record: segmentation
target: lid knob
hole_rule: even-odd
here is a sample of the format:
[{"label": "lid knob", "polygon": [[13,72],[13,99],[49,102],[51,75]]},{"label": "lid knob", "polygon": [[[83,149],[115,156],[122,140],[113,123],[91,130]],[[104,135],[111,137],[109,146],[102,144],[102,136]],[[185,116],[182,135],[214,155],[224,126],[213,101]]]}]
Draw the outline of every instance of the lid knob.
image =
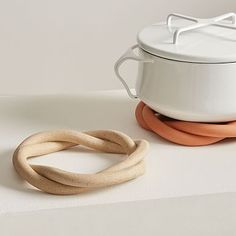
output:
[{"label": "lid knob", "polygon": [[[188,26],[182,27],[179,28],[174,31],[173,38],[173,44],[177,44],[178,42],[179,35],[183,33],[188,31],[205,27],[212,25],[220,27],[232,29],[236,29],[236,14],[234,13],[229,13],[218,16],[217,17],[209,18],[203,19],[205,18],[197,18],[180,14],[172,13],[173,14],[169,14],[167,18],[167,25],[170,30],[171,30],[172,20],[174,17],[183,19],[188,20],[194,22],[194,23]],[[231,24],[232,25],[220,22],[227,19],[231,19]]]}]

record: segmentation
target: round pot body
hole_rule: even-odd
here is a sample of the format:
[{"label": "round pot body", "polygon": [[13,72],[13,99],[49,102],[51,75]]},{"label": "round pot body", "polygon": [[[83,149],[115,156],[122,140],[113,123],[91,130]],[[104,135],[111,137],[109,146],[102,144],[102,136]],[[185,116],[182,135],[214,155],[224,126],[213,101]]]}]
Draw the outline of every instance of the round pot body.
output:
[{"label": "round pot body", "polygon": [[216,64],[201,64],[175,61],[154,56],[140,49],[139,48],[140,53],[144,58],[153,61],[144,63],[139,62],[139,68],[138,77],[136,85],[137,96],[154,110],[162,114],[172,118],[183,120],[202,122],[220,122],[234,120],[236,119],[236,63]]},{"label": "round pot body", "polygon": [[[142,29],[137,36],[137,44],[126,51],[126,53],[115,63],[115,70],[116,74],[132,98],[139,98],[154,110],[159,113],[169,117],[181,120],[200,122],[224,122],[236,120],[236,26],[236,13],[227,13],[213,18],[203,19],[172,13],[167,16],[166,22],[155,23]],[[136,94],[132,93],[119,71],[120,66],[127,60],[135,60],[139,62],[139,69],[136,84]]]},{"label": "round pot body", "polygon": [[[115,66],[115,70],[118,76],[122,81],[131,97],[140,99],[154,110],[159,113],[172,118],[182,120],[200,122],[223,122],[236,120],[236,63],[214,63],[210,64],[204,63],[193,63],[167,59],[156,56],[149,53],[138,47],[138,55],[133,52],[135,45],[125,53],[118,61]],[[132,94],[127,85],[119,73],[119,67],[126,59],[131,59],[139,61],[139,66],[138,75],[136,83],[136,95]]]}]

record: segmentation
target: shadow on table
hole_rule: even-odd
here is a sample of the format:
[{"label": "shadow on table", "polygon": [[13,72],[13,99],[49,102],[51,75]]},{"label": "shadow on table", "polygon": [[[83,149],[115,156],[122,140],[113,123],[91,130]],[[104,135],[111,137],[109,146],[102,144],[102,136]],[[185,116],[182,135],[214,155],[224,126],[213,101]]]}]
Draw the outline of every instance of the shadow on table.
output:
[{"label": "shadow on table", "polygon": [[[9,189],[27,193],[32,194],[38,194],[47,195],[48,197],[48,194],[41,191],[36,188],[35,188],[29,184],[18,175],[12,163],[13,149],[12,151],[8,150],[10,151],[1,152],[0,155],[0,186],[2,186]],[[77,152],[79,156],[80,155],[84,153],[92,153],[102,159],[103,159],[103,166],[101,170],[110,166],[115,164],[124,159],[124,156],[120,154],[117,155],[113,154],[106,154],[85,148],[83,147],[78,146],[71,149],[66,150],[67,155],[71,152]],[[105,189],[101,188],[100,188],[95,191],[102,191]],[[81,194],[85,195],[90,193],[91,192],[80,193],[81,196]],[[51,195],[50,196],[57,196],[55,195],[49,194]],[[111,155],[115,155],[112,158]]]},{"label": "shadow on table", "polygon": [[[146,139],[150,142],[154,142],[159,144],[168,146],[172,144],[161,139],[155,135],[140,128],[136,122],[134,113],[137,102],[129,99],[125,96],[122,96],[118,93],[114,92],[114,94],[109,93],[108,95],[102,93],[74,95],[57,95],[12,97],[0,100],[1,110],[0,119],[5,128],[2,133],[2,137],[10,138],[12,134],[18,142],[22,141],[25,137],[35,132],[53,129],[66,128],[78,130],[115,129],[126,133],[136,139]],[[37,190],[32,188],[17,175],[12,164],[12,158],[13,150],[0,150],[0,185],[15,190],[39,194]],[[16,145],[19,143],[13,143],[10,145]]]},{"label": "shadow on table", "polygon": [[32,193],[35,192],[33,189],[28,188],[26,183],[19,177],[14,169],[12,162],[12,158],[13,152],[12,150],[10,151],[11,150],[7,151],[0,152],[0,185],[7,188],[14,190],[28,192]]}]

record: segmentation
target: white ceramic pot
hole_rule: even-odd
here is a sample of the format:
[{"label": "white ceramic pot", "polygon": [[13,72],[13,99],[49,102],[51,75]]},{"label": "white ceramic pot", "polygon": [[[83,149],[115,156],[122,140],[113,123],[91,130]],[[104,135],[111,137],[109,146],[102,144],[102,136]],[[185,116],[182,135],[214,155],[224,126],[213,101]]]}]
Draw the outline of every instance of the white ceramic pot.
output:
[{"label": "white ceramic pot", "polygon": [[[115,66],[115,72],[125,87],[130,97],[140,99],[153,109],[159,113],[172,118],[183,120],[201,122],[223,122],[232,120],[236,120],[236,31],[233,24],[235,23],[235,14],[230,13],[225,15],[206,20],[197,19],[174,14],[169,15],[166,23],[155,24],[144,29],[138,35],[138,45],[131,47],[117,62]],[[139,61],[139,66],[138,77],[136,83],[136,94],[132,94],[129,88],[119,72],[120,65],[125,61],[129,59]],[[186,19],[197,22],[197,24],[186,25]],[[172,17],[178,17],[185,19],[181,20],[172,21]],[[232,18],[231,22],[220,22],[226,18]],[[198,27],[197,31],[193,31],[194,27]],[[192,31],[181,34],[190,29]],[[135,52],[135,48],[138,48],[138,52]],[[173,28],[174,24],[178,25]],[[214,27],[210,25],[214,23]]]}]

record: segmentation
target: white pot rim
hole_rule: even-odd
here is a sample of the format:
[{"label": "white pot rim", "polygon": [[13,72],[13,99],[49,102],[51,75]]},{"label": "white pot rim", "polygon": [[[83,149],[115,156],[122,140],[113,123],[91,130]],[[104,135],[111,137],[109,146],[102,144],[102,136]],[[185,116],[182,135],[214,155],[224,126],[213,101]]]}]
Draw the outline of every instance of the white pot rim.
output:
[{"label": "white pot rim", "polygon": [[152,53],[147,51],[144,49],[138,44],[139,49],[140,49],[149,54],[160,59],[172,61],[182,63],[196,64],[203,65],[201,64],[209,65],[207,64],[212,65],[210,64],[219,65],[232,64],[236,64],[236,61],[228,62],[201,62],[186,61],[175,59],[169,58],[158,55]]},{"label": "white pot rim", "polygon": [[180,15],[181,14],[171,14],[167,17],[167,21],[153,24],[142,29],[137,36],[137,41],[140,48],[154,55],[164,58],[180,61],[211,64],[214,63],[220,63],[218,64],[236,62],[236,13],[228,13],[223,15],[207,19],[203,19]]}]

